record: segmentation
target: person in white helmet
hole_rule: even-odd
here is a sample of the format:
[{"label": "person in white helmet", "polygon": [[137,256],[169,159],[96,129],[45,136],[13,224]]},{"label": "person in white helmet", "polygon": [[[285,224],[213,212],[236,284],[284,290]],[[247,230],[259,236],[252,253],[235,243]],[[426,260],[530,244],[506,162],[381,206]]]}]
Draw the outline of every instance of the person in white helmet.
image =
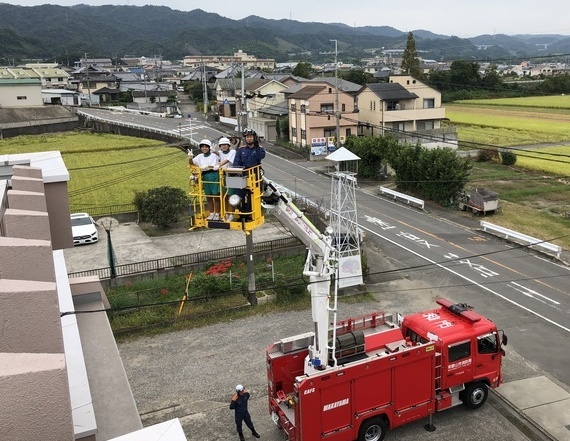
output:
[{"label": "person in white helmet", "polygon": [[230,409],[235,410],[235,419],[236,427],[240,440],[241,441],[245,440],[242,430],[242,422],[245,422],[246,426],[251,430],[253,436],[260,439],[260,435],[256,431],[252,422],[248,409],[248,402],[250,395],[243,385],[239,384],[236,387],[236,392],[230,403]]},{"label": "person in white helmet", "polygon": [[212,143],[207,139],[202,139],[199,144],[199,148],[201,153],[192,159],[193,163],[200,167],[204,191],[206,198],[207,209],[210,213],[206,220],[215,221],[220,221],[220,198],[219,174],[218,170],[219,166],[219,159],[217,155],[211,153]]},{"label": "person in white helmet", "polygon": [[218,146],[221,147],[219,151],[215,152],[219,158],[219,167],[223,169],[227,169],[227,168],[232,166],[237,151],[230,149],[230,141],[227,137],[222,137],[218,142]]},{"label": "person in white helmet", "polygon": [[[222,137],[218,142],[220,150],[214,153],[219,156],[219,167],[224,170],[232,166],[237,151],[230,149],[231,145],[230,141],[227,137]],[[229,203],[229,197],[235,193],[235,189],[222,187],[222,194],[225,194],[225,208],[228,209],[231,207]],[[229,222],[233,221],[234,216],[229,212],[226,216],[225,220]]]}]

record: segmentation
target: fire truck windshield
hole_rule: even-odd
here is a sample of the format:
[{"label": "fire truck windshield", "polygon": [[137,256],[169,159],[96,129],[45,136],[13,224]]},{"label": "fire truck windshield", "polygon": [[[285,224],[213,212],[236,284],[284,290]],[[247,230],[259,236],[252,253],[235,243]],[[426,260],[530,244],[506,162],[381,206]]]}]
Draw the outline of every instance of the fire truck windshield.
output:
[{"label": "fire truck windshield", "polygon": [[483,354],[487,354],[494,353],[498,352],[498,348],[497,337],[496,333],[491,333],[486,335],[478,337],[477,340],[478,353]]}]

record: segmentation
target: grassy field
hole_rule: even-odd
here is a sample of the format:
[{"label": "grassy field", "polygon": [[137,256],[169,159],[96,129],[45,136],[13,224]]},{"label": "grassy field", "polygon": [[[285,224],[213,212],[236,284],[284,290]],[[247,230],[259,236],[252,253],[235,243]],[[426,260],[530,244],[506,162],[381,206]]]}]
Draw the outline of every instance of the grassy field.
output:
[{"label": "grassy field", "polygon": [[563,142],[570,140],[570,108],[558,109],[503,106],[496,104],[491,105],[458,103],[458,104],[446,104],[446,116],[450,120],[449,124],[457,127],[459,141],[463,148],[471,149],[479,146],[496,146],[501,147]]},{"label": "grassy field", "polygon": [[464,100],[459,103],[462,104],[470,104],[483,105],[487,107],[492,106],[508,106],[544,109],[563,109],[570,110],[570,95],[551,95],[549,96],[526,97],[512,98],[503,98],[479,100]]}]

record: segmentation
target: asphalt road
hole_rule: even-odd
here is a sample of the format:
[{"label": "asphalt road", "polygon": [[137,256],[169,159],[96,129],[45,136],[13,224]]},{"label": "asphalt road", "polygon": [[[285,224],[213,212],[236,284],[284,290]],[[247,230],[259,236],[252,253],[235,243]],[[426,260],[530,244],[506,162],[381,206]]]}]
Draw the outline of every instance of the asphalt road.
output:
[{"label": "asphalt road", "polygon": [[[511,336],[510,344],[520,353],[565,384],[570,386],[570,372],[567,368],[570,350],[570,293],[567,282],[570,276],[570,267],[565,264],[483,233],[479,230],[479,217],[458,215],[459,212],[430,207],[424,212],[379,196],[379,184],[369,187],[363,186],[356,191],[359,225],[367,234],[367,240],[377,243],[384,253],[386,266],[379,271],[389,276],[389,263],[394,262],[395,269],[412,277],[420,275],[427,284],[459,302],[466,302],[478,307],[482,313],[493,320]],[[267,176],[293,191],[313,201],[326,201],[330,193],[330,178],[315,172],[311,164],[294,162],[268,155],[263,166]],[[544,341],[548,342],[559,350],[544,353]],[[562,254],[568,259],[568,250]]]}]

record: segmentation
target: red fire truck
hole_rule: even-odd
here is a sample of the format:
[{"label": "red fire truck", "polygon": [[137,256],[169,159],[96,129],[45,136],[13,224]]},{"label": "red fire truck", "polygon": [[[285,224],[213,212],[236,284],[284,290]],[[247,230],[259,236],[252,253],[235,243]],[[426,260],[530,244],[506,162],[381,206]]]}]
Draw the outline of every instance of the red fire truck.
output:
[{"label": "red fire truck", "polygon": [[486,402],[489,388],[497,388],[502,382],[501,365],[507,338],[492,321],[476,313],[472,307],[442,299],[438,300],[438,308],[406,316],[390,316],[381,312],[342,321],[330,320],[331,312],[336,318],[336,308],[329,305],[331,276],[334,272],[334,231],[320,232],[288,198],[268,182],[263,206],[277,208],[272,212],[283,222],[308,246],[308,253],[304,274],[309,277],[314,331],[282,339],[269,346],[266,352],[269,408],[273,420],[289,441],[382,441],[388,430],[460,404],[476,410]]}]

